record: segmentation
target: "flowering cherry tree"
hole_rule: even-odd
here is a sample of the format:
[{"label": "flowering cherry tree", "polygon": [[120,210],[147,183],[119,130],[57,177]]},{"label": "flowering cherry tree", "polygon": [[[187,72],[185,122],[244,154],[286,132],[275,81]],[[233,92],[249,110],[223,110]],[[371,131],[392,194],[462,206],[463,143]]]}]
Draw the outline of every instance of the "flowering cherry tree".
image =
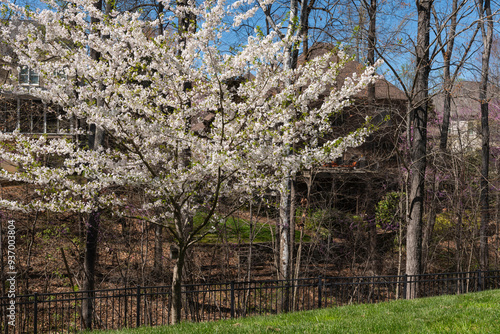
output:
[{"label": "flowering cherry tree", "polygon": [[[221,52],[221,43],[233,24],[241,24],[256,11],[236,15],[237,3],[228,6],[223,0],[206,1],[196,6],[180,6],[164,0],[164,6],[171,12],[154,21],[141,20],[139,14],[97,10],[91,0],[72,0],[63,8],[30,13],[9,3],[11,10],[19,16],[30,19],[18,24],[6,23],[3,29],[3,38],[14,51],[15,56],[2,59],[17,66],[26,65],[38,72],[44,83],[43,87],[28,92],[64,109],[64,117],[81,119],[83,124],[93,124],[104,132],[110,144],[92,150],[65,138],[30,137],[17,132],[1,134],[0,157],[22,167],[17,174],[0,171],[1,177],[33,184],[39,197],[31,202],[0,201],[0,207],[15,210],[42,210],[90,213],[105,208],[116,215],[142,219],[166,227],[175,239],[178,254],[173,274],[172,322],[179,321],[181,308],[180,297],[181,275],[187,249],[217,222],[217,211],[222,199],[235,198],[241,200],[271,191],[280,192],[284,178],[317,163],[336,158],[348,147],[360,145],[369,132],[366,127],[339,139],[330,132],[329,118],[350,104],[350,98],[374,79],[374,68],[370,67],[361,75],[348,78],[340,88],[336,88],[337,73],[348,60],[341,50],[336,51],[337,62],[331,62],[332,54],[316,58],[294,70],[283,67],[284,51],[299,41],[293,36],[281,39],[274,33],[249,37],[247,43],[232,54]],[[196,17],[197,29],[180,32],[156,28],[167,21],[174,26],[188,12]],[[127,204],[126,191],[140,193],[146,199],[140,208],[131,209]],[[63,163],[57,167],[48,167],[40,163],[40,157],[48,154],[63,157]],[[204,211],[204,221],[193,226],[193,215]],[[3,86],[4,90],[21,91],[17,85]],[[73,131],[85,135],[87,126]],[[99,53],[99,58],[91,57],[89,49]],[[54,1],[52,8],[60,8]]]}]

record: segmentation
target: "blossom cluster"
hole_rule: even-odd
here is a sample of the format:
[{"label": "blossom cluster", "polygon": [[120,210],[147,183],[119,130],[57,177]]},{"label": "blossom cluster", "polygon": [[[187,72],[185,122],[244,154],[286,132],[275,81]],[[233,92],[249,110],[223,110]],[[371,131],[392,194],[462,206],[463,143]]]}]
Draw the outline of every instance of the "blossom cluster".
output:
[{"label": "blossom cluster", "polygon": [[[131,215],[126,199],[115,190],[121,188],[143,193],[146,200],[138,212],[149,212],[151,221],[166,222],[178,212],[194,211],[201,207],[213,207],[219,198],[237,196],[242,199],[272,190],[280,190],[283,178],[322,162],[336,158],[348,147],[360,145],[369,132],[365,127],[340,139],[331,133],[330,117],[347,107],[354,96],[375,78],[375,67],[367,67],[363,74],[337,88],[337,75],[349,58],[339,50],[316,58],[292,70],[283,65],[285,50],[298,41],[294,38],[280,39],[275,34],[251,36],[238,53],[230,55],[221,52],[221,35],[233,26],[227,23],[227,17],[234,17],[236,24],[254,14],[254,8],[246,15],[231,14],[236,8],[222,1],[208,1],[196,7],[176,8],[174,3],[164,2],[172,11],[171,16],[165,14],[161,20],[142,20],[138,14],[128,12],[105,14],[95,9],[91,0],[72,0],[64,8],[29,13],[9,2],[9,6],[22,18],[29,16],[31,20],[6,22],[2,29],[2,38],[14,52],[16,64],[30,66],[43,76],[44,87],[29,92],[49,103],[60,105],[65,111],[64,117],[81,119],[83,124],[95,124],[104,130],[111,143],[94,151],[66,139],[31,138],[17,132],[0,134],[0,158],[21,166],[19,174],[0,171],[0,177],[31,183],[38,188],[39,198],[29,203],[0,201],[0,206],[7,208],[86,212],[105,207],[120,215]],[[175,32],[157,26],[171,20],[187,9],[196,15],[198,30],[191,32]],[[40,157],[48,155],[64,157],[60,166],[50,168],[40,163]],[[89,48],[99,53],[99,60],[90,56]],[[86,132],[85,127],[73,131]]]}]

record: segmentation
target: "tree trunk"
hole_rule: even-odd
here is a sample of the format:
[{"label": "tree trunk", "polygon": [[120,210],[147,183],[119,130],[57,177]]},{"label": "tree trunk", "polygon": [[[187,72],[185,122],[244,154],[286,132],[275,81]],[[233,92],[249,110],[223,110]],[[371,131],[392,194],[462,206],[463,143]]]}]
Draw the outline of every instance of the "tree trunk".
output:
[{"label": "tree trunk", "polygon": [[[170,321],[173,324],[179,323],[181,319],[182,305],[182,292],[181,288],[183,269],[185,264],[187,249],[188,245],[186,243],[193,228],[193,217],[184,217],[181,209],[176,214],[176,232],[177,244],[173,248],[176,252],[171,256],[176,259],[173,271],[172,284],[172,299]],[[188,11],[181,14],[178,18],[178,32],[179,36],[178,43],[179,47],[178,52],[180,57],[183,51],[186,47],[186,33],[190,32],[194,33],[196,30],[196,14],[191,11]],[[191,159],[191,150],[188,147],[181,152],[179,164],[184,167],[188,167]],[[192,88],[192,82],[186,80],[183,84],[183,91],[186,92]],[[188,6],[188,0],[177,0],[177,6]],[[190,120],[186,120],[185,130],[190,131]],[[187,106],[191,107],[191,100],[184,102]],[[188,203],[183,205],[189,205]]]},{"label": "tree trunk", "polygon": [[489,105],[487,96],[488,86],[489,64],[492,44],[493,30],[493,21],[491,14],[490,0],[484,0],[484,6],[481,0],[479,3],[480,14],[482,29],[483,44],[481,78],[479,97],[481,105],[481,133],[482,147],[481,170],[480,187],[481,185],[480,200],[481,210],[480,235],[480,266],[481,270],[488,270],[488,250],[487,231],[486,231],[490,216],[489,211],[489,158],[490,152],[489,143],[490,139],[489,122]]},{"label": "tree trunk", "polygon": [[[367,9],[368,9],[369,22],[368,39],[368,45],[367,60],[368,64],[373,65],[375,64],[375,59],[376,37],[376,18],[377,4],[377,0],[371,0],[370,5]],[[368,92],[368,100],[374,102],[376,97],[375,87],[375,83],[370,83],[367,88]]]},{"label": "tree trunk", "polygon": [[[426,160],[428,90],[428,79],[430,70],[429,53],[429,43],[430,15],[433,0],[421,0],[417,1],[418,17],[418,26],[416,52],[416,63],[417,67],[414,87],[415,91],[411,102],[409,131],[411,131],[413,135],[411,146],[410,188],[409,209],[407,233],[407,238],[406,275],[417,275],[421,274],[422,237],[422,220],[423,216],[424,188]],[[406,299],[412,299],[418,296],[418,290],[417,277],[411,278],[413,283],[408,285]]]},{"label": "tree trunk", "polygon": [[443,69],[444,91],[443,118],[442,123],[440,137],[440,151],[445,152],[447,148],[448,135],[451,109],[451,101],[453,85],[450,73],[450,69],[451,57],[453,52],[457,20],[457,4],[458,0],[453,0],[452,9],[452,13],[449,32],[447,38],[446,44],[447,46],[446,50],[443,49],[443,62],[444,60]]},{"label": "tree trunk", "polygon": [[456,272],[461,272],[462,270],[462,259],[461,255],[462,245],[462,233],[463,215],[462,208],[458,208],[457,220],[456,227],[455,235],[456,251]]},{"label": "tree trunk", "polygon": [[[311,0],[308,4],[308,0],[300,0],[301,13],[300,16],[300,30],[299,34],[302,39],[302,50],[304,57],[304,62],[307,62],[308,58],[309,48],[309,38],[308,34],[309,30],[309,24],[308,20],[312,7],[314,6],[315,0]],[[298,55],[298,48],[297,50],[297,57]]]},{"label": "tree trunk", "polygon": [[[82,303],[82,316],[85,329],[92,330],[94,307],[95,273],[95,269],[97,261],[97,252],[99,228],[99,220],[100,212],[96,210],[89,214],[86,229],[86,242],[84,264],[84,279],[82,285],[84,291]],[[104,132],[102,128],[96,124],[91,124],[88,139],[89,150],[97,150],[104,144]],[[97,61],[100,59],[100,53],[91,48],[90,53],[91,58]],[[95,4],[96,9],[102,10],[103,6],[103,0],[99,0]],[[91,17],[91,24],[98,24],[99,20]],[[102,101],[98,100],[97,104],[102,106]]]},{"label": "tree trunk", "polygon": [[[370,5],[367,9],[369,19],[368,42],[367,62],[371,65],[375,64],[376,31],[376,22],[377,0],[371,0]],[[377,272],[378,264],[377,241],[377,229],[375,221],[369,223],[369,234],[370,236],[369,245],[371,260],[371,271],[374,276]],[[376,97],[375,84],[370,82],[367,87],[367,91],[369,103],[373,106],[377,105],[376,104]]]},{"label": "tree trunk", "polygon": [[[289,192],[282,194],[280,204],[280,211],[279,234],[280,238],[279,243],[279,251],[278,276],[280,280],[289,280],[290,276],[290,242],[289,238],[290,234],[291,208],[291,192]],[[281,295],[280,306],[281,312],[286,312],[288,309],[289,300],[287,291],[285,291]],[[286,184],[287,182],[286,189],[291,191],[291,178],[287,176]]]},{"label": "tree trunk", "polygon": [[160,277],[161,277],[163,270],[163,240],[162,236],[163,232],[163,227],[160,225],[156,225],[155,228],[154,252],[154,263],[153,265],[154,269],[154,273]]},{"label": "tree trunk", "polygon": [[450,118],[451,104],[451,91],[452,87],[451,83],[446,79],[449,78],[449,67],[448,70],[445,66],[444,73],[445,82],[444,85],[444,97],[443,114],[443,118],[441,127],[440,140],[440,151],[445,152],[447,147],[449,127]]},{"label": "tree trunk", "polygon": [[[279,212],[280,216],[279,223],[279,249],[278,278],[284,280],[289,280],[290,276],[290,242],[289,238],[290,234],[291,218],[292,214],[291,209],[291,192],[292,176],[289,172],[284,181],[284,186],[280,196],[280,208]],[[298,0],[290,0],[290,7],[289,20],[285,39],[291,38],[295,33],[297,29],[298,11]],[[297,62],[297,53],[294,45],[290,45],[285,49],[284,70],[287,71],[296,68]],[[287,290],[283,292],[280,304],[281,311],[287,311],[289,304],[289,296],[288,289],[284,289]],[[289,152],[286,154],[293,154],[291,145],[287,143]]]},{"label": "tree trunk", "polygon": [[[99,228],[99,217],[101,213],[98,209],[89,214],[88,220],[86,226],[86,240],[84,264],[84,278],[82,286],[84,291],[82,303],[82,316],[84,320],[85,329],[92,329],[93,311],[93,302],[95,286],[95,269],[97,261],[97,252]],[[89,149],[96,150],[103,145],[104,137],[104,131],[98,126],[92,123],[90,127],[89,144]]]},{"label": "tree trunk", "polygon": [[185,259],[185,254],[186,250],[181,247],[178,251],[177,258],[173,269],[172,288],[171,318],[170,319],[171,324],[175,324],[180,322],[182,313],[182,285],[182,275]]},{"label": "tree trunk", "polygon": [[95,286],[95,270],[97,259],[98,232],[99,230],[99,213],[95,211],[89,214],[86,236],[86,249],[84,261],[84,279],[82,288],[84,292],[83,294],[82,307],[82,315],[84,322],[85,329],[92,329],[93,315],[93,302]]},{"label": "tree trunk", "polygon": [[[495,252],[495,267],[497,268],[499,267],[499,263],[500,241],[500,192],[496,191],[496,200],[495,211],[496,215],[495,220],[496,222],[495,227],[495,239],[496,243]],[[500,175],[500,164],[497,164],[497,174]],[[497,190],[498,188],[498,182],[497,184]]]},{"label": "tree trunk", "polygon": [[294,266],[294,262],[295,240],[296,220],[295,213],[296,205],[295,207],[296,197],[296,177],[292,177],[290,181],[291,182],[290,203],[290,217],[289,240],[289,255],[290,253],[289,262],[289,272],[288,277],[289,279],[293,278]]},{"label": "tree trunk", "polygon": [[422,268],[425,272],[428,268],[428,265],[431,240],[436,220],[437,210],[436,206],[438,199],[435,194],[439,189],[439,182],[436,176],[436,170],[433,170],[433,176],[432,189],[430,193],[429,209],[427,223],[425,226],[423,233],[422,246],[423,244],[422,253]]}]

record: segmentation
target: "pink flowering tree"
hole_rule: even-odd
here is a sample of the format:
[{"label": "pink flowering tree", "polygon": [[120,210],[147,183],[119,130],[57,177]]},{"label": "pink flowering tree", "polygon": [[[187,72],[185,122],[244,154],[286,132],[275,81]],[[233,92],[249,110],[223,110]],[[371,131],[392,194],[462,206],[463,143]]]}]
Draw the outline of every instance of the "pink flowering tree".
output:
[{"label": "pink flowering tree", "polygon": [[[115,215],[142,219],[166,227],[174,238],[178,254],[173,273],[173,297],[171,322],[179,322],[181,314],[181,275],[187,250],[218,222],[217,212],[222,198],[244,200],[250,196],[282,191],[283,179],[313,165],[335,159],[348,147],[360,145],[370,130],[363,127],[345,137],[338,138],[330,130],[329,118],[350,104],[350,98],[374,79],[374,68],[368,66],[362,75],[347,79],[341,88],[336,88],[336,76],[348,59],[340,50],[335,53],[339,62],[331,63],[331,53],[312,60],[296,69],[283,69],[284,50],[300,41],[293,34],[281,40],[275,33],[251,36],[235,55],[221,52],[222,38],[231,30],[231,24],[240,24],[254,14],[255,10],[236,15],[237,5],[228,5],[223,1],[206,1],[196,6],[176,6],[174,2],[163,2],[171,12],[154,21],[141,20],[139,14],[97,10],[92,1],[74,0],[59,10],[47,10],[31,13],[8,3],[13,13],[31,20],[17,24],[7,23],[3,28],[3,38],[14,52],[12,57],[4,57],[3,61],[17,66],[26,65],[40,74],[44,86],[28,93],[64,108],[64,117],[79,119],[84,126],[73,129],[71,134],[86,134],[89,123],[102,130],[109,143],[93,150],[63,138],[30,137],[17,132],[0,134],[0,141],[9,145],[0,145],[0,158],[22,166],[20,173],[11,174],[0,170],[0,177],[34,184],[39,196],[32,202],[0,201],[0,207],[15,210],[43,210],[91,213],[104,208]],[[156,27],[168,21],[173,25],[187,12],[196,17],[197,28],[180,33]],[[125,192],[141,193],[145,199],[141,208],[130,210]],[[40,157],[48,154],[63,157],[61,166],[48,167],[40,163]],[[193,225],[193,215],[204,211],[204,221]],[[2,89],[21,93],[22,89],[15,83]],[[98,52],[98,59],[88,51]],[[59,8],[55,1],[51,7]]]}]

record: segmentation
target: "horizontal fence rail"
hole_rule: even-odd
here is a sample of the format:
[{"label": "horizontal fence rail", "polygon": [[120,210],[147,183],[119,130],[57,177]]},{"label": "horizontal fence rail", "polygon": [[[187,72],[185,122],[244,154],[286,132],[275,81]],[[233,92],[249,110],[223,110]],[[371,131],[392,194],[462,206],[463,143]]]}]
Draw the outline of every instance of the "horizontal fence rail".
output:
[{"label": "horizontal fence rail", "polygon": [[[374,303],[405,298],[408,289],[416,289],[418,297],[425,297],[449,294],[460,294],[500,288],[500,270],[454,273],[390,276],[346,277],[322,277],[291,280],[273,280],[183,285],[182,290],[182,320],[197,322],[296,311],[363,303]],[[116,329],[133,327],[165,325],[169,323],[171,303],[171,287],[138,287],[94,291],[90,293],[84,291],[74,292],[37,294],[18,296],[14,298],[0,297],[1,318],[0,333],[58,333],[77,332],[85,329],[81,309],[83,300],[91,299],[93,307],[92,329]],[[13,310],[15,309],[15,327],[9,324]],[[16,301],[13,308],[12,300]]]}]

